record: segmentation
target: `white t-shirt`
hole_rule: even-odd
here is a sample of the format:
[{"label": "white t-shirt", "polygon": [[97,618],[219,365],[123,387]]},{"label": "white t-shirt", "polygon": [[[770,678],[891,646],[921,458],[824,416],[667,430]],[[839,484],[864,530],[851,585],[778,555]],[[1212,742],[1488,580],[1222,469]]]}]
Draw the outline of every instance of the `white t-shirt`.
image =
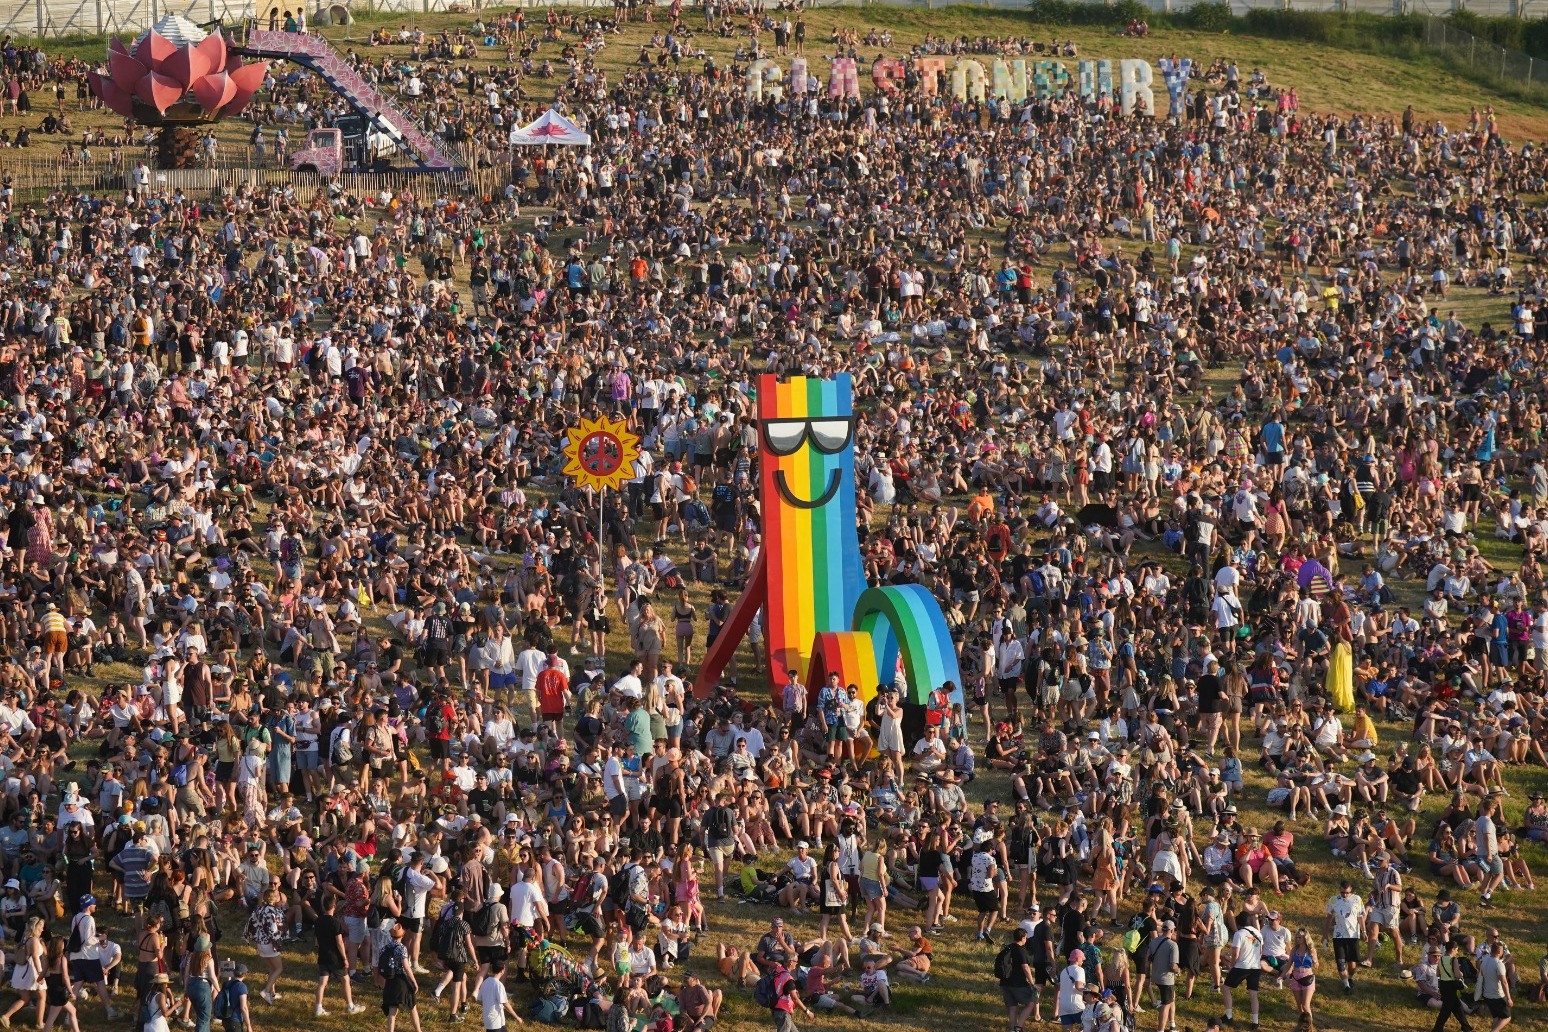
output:
[{"label": "white t-shirt", "polygon": [[1056,1012],[1060,1016],[1080,1013],[1083,1009],[1082,991],[1086,982],[1085,974],[1082,967],[1072,964],[1063,969],[1059,977]]},{"label": "white t-shirt", "polygon": [[622,780],[622,768],[621,759],[616,756],[610,756],[605,763],[602,780],[605,797],[610,801],[624,791]]},{"label": "white t-shirt", "polygon": [[507,991],[500,978],[484,978],[479,986],[478,998],[482,1008],[482,1021],[484,1029],[493,1030],[505,1028],[507,1024],[505,1005],[508,998]]},{"label": "white t-shirt", "polygon": [[509,894],[509,910],[511,922],[516,925],[530,929],[539,917],[544,916],[547,911],[540,884],[531,882],[518,882],[512,885]]},{"label": "white t-shirt", "polygon": [[1262,937],[1258,930],[1249,926],[1243,926],[1237,930],[1232,940],[1232,946],[1234,953],[1233,968],[1258,971],[1262,960],[1263,948]]},{"label": "white t-shirt", "polygon": [[1270,925],[1260,930],[1263,941],[1262,950],[1264,956],[1272,958],[1288,958],[1292,935],[1289,929],[1282,926],[1277,930]]},{"label": "white t-shirt", "polygon": [[1347,896],[1339,895],[1330,900],[1325,911],[1333,917],[1333,938],[1357,939],[1361,937],[1360,921],[1364,907],[1362,898],[1356,893],[1351,893]]},{"label": "white t-shirt", "polygon": [[404,895],[404,917],[423,919],[426,914],[426,901],[429,892],[437,883],[435,878],[418,870],[411,868],[404,873],[404,880],[406,891]]}]

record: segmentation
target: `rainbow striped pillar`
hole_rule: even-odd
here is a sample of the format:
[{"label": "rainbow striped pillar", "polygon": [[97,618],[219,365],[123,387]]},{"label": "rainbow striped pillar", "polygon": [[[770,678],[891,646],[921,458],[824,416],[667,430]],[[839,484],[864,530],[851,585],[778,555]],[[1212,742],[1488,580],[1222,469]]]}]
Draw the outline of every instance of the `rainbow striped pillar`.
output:
[{"label": "rainbow striped pillar", "polygon": [[852,440],[853,414],[850,377],[845,373],[828,380],[795,376],[783,382],[772,374],[760,376],[757,401],[760,426],[760,483],[764,530],[763,551],[767,582],[765,613],[770,686],[783,685],[790,669],[806,675],[819,632],[849,631],[854,607],[865,587],[856,527],[856,492]]}]

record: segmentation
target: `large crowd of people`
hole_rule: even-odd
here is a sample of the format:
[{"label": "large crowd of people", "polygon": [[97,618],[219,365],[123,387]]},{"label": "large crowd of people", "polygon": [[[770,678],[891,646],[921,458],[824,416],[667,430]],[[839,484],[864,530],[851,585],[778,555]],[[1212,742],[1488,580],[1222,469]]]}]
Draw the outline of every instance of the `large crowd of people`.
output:
[{"label": "large crowd of people", "polygon": [[[549,94],[594,137],[587,151],[510,157],[514,185],[495,198],[239,188],[193,198],[143,179],[114,194],[3,195],[0,452],[0,927],[13,997],[0,1019],[75,1030],[81,1013],[252,1032],[315,948],[315,1014],[380,1007],[389,1030],[439,1014],[497,1031],[526,1017],[623,1029],[708,1030],[723,1006],[763,1008],[782,1031],[813,1013],[872,1015],[929,986],[937,941],[987,939],[1012,1032],[1044,1018],[1114,1032],[1136,1018],[1174,1029],[1179,1000],[1218,991],[1222,1021],[1257,1028],[1264,993],[1312,1025],[1316,995],[1402,984],[1440,1028],[1471,1013],[1502,1030],[1539,970],[1502,940],[1489,911],[1537,905],[1529,854],[1548,838],[1548,803],[1510,794],[1509,768],[1546,764],[1548,467],[1542,437],[1548,305],[1542,150],[1502,137],[1488,109],[1460,123],[1303,111],[1293,89],[1225,62],[1195,83],[1185,119],[1133,119],[1070,95],[976,105],[910,92],[747,99],[738,63],[704,53],[819,47],[796,12],[683,11],[657,9],[635,67],[610,79],[594,61],[620,27],[598,16],[510,14],[469,28],[468,39],[512,53],[486,70],[455,35],[374,33],[372,44],[414,46],[414,61],[352,55],[442,129],[500,154],[512,119]],[[871,685],[763,685],[756,625],[738,670],[705,695],[690,686],[760,550],[753,383],[760,372],[854,377],[860,532],[867,581],[930,586],[958,640],[965,705],[903,742],[896,694]],[[599,501],[560,476],[565,428],[615,413],[644,441],[627,490]],[[254,111],[257,129],[330,115],[313,82],[285,80]],[[733,900],[766,907],[768,931],[748,942],[711,930]],[[1036,52],[1029,40],[930,40],[929,52]],[[37,89],[50,65],[9,48],[6,72]],[[1511,313],[1482,323],[1456,317],[1461,289]],[[1307,904],[1328,851],[1347,881]]]}]

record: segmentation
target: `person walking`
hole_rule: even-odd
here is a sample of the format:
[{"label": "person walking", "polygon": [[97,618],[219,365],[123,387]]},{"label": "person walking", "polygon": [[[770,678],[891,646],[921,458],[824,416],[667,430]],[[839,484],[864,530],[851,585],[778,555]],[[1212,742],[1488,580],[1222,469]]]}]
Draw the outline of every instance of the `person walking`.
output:
[{"label": "person walking", "polygon": [[1445,951],[1437,966],[1437,977],[1441,998],[1441,1006],[1431,1032],[1443,1032],[1448,1019],[1454,1016],[1462,1032],[1473,1032],[1467,1018],[1468,1013],[1461,1001],[1461,995],[1465,988],[1464,973],[1460,956],[1460,936],[1454,936],[1445,944]]},{"label": "person walking", "polygon": [[314,1013],[318,1017],[328,1016],[323,1004],[325,992],[331,980],[338,979],[348,1015],[362,1013],[366,1008],[354,1002],[352,997],[351,968],[343,924],[336,915],[337,899],[332,895],[325,895],[320,902],[321,911],[315,926],[317,968],[318,974]]},{"label": "person walking", "polygon": [[1026,946],[1027,934],[1024,928],[1017,926],[1012,933],[1010,943],[1001,948],[995,959],[994,972],[1001,988],[1002,998],[1007,1011],[1010,1032],[1022,1032],[1035,1003],[1031,959]]},{"label": "person walking", "polygon": [[1359,951],[1364,903],[1360,896],[1354,892],[1352,884],[1346,880],[1340,883],[1339,893],[1326,904],[1326,933],[1333,942],[1335,966],[1341,978],[1344,992],[1350,995],[1353,991],[1352,980],[1360,961]]},{"label": "person walking", "polygon": [[799,984],[789,971],[785,962],[775,962],[771,976],[773,980],[774,1002],[771,1008],[773,1021],[776,1032],[799,1032],[794,1020],[795,1009],[799,1007],[808,1018],[815,1016],[801,996]]},{"label": "person walking", "polygon": [[215,1008],[223,1016],[225,1032],[253,1032],[251,1019],[250,992],[245,980],[249,970],[247,965],[239,963],[231,968],[231,975],[222,986],[220,1005]]},{"label": "person walking", "polygon": [[383,945],[378,957],[374,980],[382,990],[382,1008],[386,1021],[386,1032],[395,1032],[398,1015],[406,1011],[412,1022],[414,1032],[423,1032],[416,998],[419,987],[403,943],[404,927],[399,923],[394,923],[390,930],[390,940]]},{"label": "person walking", "polygon": [[[98,935],[95,920],[97,901],[92,894],[80,897],[78,911],[65,938],[70,968],[70,981],[86,988],[93,988],[104,1005],[107,1021],[117,1020],[118,1013],[110,1002],[101,957],[101,941]],[[74,1015],[72,1005],[71,1016],[73,1023]]]},{"label": "person walking", "polygon": [[1245,914],[1232,940],[1233,964],[1226,977],[1223,993],[1224,1003],[1223,1021],[1228,1027],[1234,1023],[1233,990],[1245,985],[1249,996],[1250,1012],[1250,1029],[1257,1032],[1259,1025],[1259,989],[1261,980],[1263,955],[1262,950],[1263,942],[1256,915]]},{"label": "person walking", "polygon": [[1312,1001],[1315,994],[1318,957],[1310,936],[1305,929],[1299,929],[1295,935],[1289,958],[1289,987],[1297,1008],[1299,1027],[1308,1029],[1313,1028]]},{"label": "person walking", "polygon": [[1513,1003],[1510,986],[1510,981],[1504,960],[1504,944],[1498,939],[1490,944],[1486,952],[1479,958],[1477,979],[1474,996],[1475,1001],[1488,1010],[1494,1020],[1490,1032],[1502,1032],[1511,1023]]},{"label": "person walking", "polygon": [[1175,1029],[1176,1009],[1176,983],[1181,967],[1176,925],[1169,919],[1162,922],[1159,932],[1149,946],[1149,970],[1150,982],[1156,988],[1157,1011],[1157,1028],[1162,1032]]}]

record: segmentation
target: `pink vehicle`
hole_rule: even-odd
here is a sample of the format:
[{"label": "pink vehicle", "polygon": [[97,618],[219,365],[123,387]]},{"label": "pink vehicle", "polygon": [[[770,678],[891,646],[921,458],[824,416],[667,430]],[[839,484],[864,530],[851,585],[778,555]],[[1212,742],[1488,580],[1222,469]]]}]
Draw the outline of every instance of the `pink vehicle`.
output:
[{"label": "pink vehicle", "polygon": [[343,136],[341,130],[334,128],[313,129],[308,133],[305,147],[292,153],[290,157],[290,168],[294,171],[310,171],[329,178],[339,175],[343,168]]}]

